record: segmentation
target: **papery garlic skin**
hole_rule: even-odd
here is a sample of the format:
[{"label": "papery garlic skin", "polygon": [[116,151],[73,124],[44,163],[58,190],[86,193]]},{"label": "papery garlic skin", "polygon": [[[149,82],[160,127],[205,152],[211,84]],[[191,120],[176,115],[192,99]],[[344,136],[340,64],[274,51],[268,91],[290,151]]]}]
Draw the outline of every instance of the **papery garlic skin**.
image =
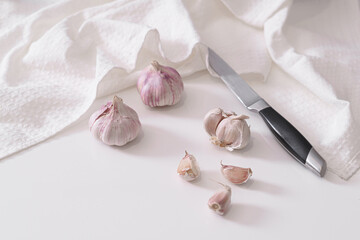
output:
[{"label": "papery garlic skin", "polygon": [[196,158],[192,155],[187,153],[187,151],[185,151],[185,155],[181,160],[177,170],[178,175],[182,177],[184,180],[188,181],[192,181],[196,179],[200,176],[200,169],[197,162]]},{"label": "papery garlic skin", "polygon": [[241,149],[247,146],[249,142],[250,138],[250,128],[245,120],[249,118],[248,116],[244,115],[238,116],[230,116],[222,120],[219,124],[216,130],[216,134],[211,139],[214,144],[225,148],[230,151],[232,151],[235,149]]},{"label": "papery garlic skin", "polygon": [[125,104],[124,104],[122,99],[114,95],[113,101],[109,102],[91,116],[89,120],[89,127],[91,132],[93,136],[108,145],[113,145],[122,146],[131,141],[135,139],[139,133],[141,128],[141,124],[138,117],[137,113],[131,108]]},{"label": "papery garlic skin", "polygon": [[216,213],[220,215],[224,215],[229,208],[231,203],[231,188],[228,186],[224,184],[221,184],[223,187],[224,188],[219,190],[209,199],[208,204],[209,208],[216,212]]},{"label": "papery garlic skin", "polygon": [[181,97],[184,87],[180,74],[173,68],[161,65],[157,61],[153,61],[150,66],[144,69],[141,74],[138,80],[137,84],[137,88],[140,94],[142,100],[144,104],[153,107],[170,105],[174,105],[180,101]]},{"label": "papery garlic skin", "polygon": [[241,184],[245,183],[249,180],[252,175],[252,171],[251,168],[243,168],[235,166],[229,165],[224,165],[221,160],[220,165],[221,163],[221,171],[224,177],[231,182],[235,184]]},{"label": "papery garlic skin", "polygon": [[216,108],[211,110],[205,115],[204,120],[204,127],[207,133],[211,136],[215,136],[216,132],[216,129],[219,124],[223,119],[233,115],[237,115],[233,112],[224,112],[223,109],[219,108]]}]

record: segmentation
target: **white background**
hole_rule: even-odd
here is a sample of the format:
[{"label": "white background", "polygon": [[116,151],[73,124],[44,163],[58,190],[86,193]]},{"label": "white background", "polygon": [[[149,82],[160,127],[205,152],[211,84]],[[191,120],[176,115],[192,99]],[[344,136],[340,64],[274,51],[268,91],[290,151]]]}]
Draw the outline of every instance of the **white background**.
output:
[{"label": "white background", "polygon": [[[180,103],[176,106],[153,109],[143,105],[134,87],[117,93],[124,101],[138,112],[143,130],[136,140],[123,147],[113,147],[102,144],[90,135],[87,122],[88,116],[113,96],[97,100],[93,106],[81,120],[49,140],[0,161],[0,240],[22,239],[51,240],[61,239],[242,239],[357,239],[360,210],[360,173],[355,174],[347,183],[328,171],[324,178],[318,177],[291,158],[276,141],[259,116],[246,110],[219,79],[212,78],[206,71],[184,79],[185,91]],[[216,107],[249,115],[248,122],[251,126],[251,142],[247,149],[231,152],[211,144],[201,122],[207,111]],[[215,181],[226,183],[232,187],[232,205],[226,216],[217,216],[207,206],[208,198],[220,187]],[[191,183],[183,181],[176,173],[177,166],[185,150],[194,155],[199,163],[202,175],[198,181]],[[253,178],[244,185],[236,186],[226,182],[220,172],[220,160],[227,164],[253,168]],[[278,69],[273,67],[268,82],[290,80]],[[264,82],[254,81],[250,84],[261,93]]]}]

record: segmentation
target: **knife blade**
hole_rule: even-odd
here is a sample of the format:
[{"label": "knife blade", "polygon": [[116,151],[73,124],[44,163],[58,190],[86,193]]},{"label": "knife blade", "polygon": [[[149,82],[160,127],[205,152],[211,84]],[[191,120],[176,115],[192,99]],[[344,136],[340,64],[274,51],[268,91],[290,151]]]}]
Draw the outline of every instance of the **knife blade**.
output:
[{"label": "knife blade", "polygon": [[215,53],[212,49],[208,48],[208,59],[210,67],[217,73],[227,86],[235,95],[246,108],[259,114],[279,142],[291,156],[304,166],[309,169],[317,175],[323,177],[326,171],[327,166],[326,162],[300,132],[289,122],[276,111],[247,84],[224,60]]}]

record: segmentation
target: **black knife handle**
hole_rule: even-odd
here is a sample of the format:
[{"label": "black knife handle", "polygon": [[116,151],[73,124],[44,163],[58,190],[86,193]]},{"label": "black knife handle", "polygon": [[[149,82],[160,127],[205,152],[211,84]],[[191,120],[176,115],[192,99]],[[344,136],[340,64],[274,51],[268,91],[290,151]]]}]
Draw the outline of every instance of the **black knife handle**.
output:
[{"label": "black knife handle", "polygon": [[311,145],[299,131],[290,123],[276,111],[271,107],[267,107],[267,108],[260,110],[259,113],[267,125],[283,147],[297,160],[304,164],[309,153],[312,147]]}]

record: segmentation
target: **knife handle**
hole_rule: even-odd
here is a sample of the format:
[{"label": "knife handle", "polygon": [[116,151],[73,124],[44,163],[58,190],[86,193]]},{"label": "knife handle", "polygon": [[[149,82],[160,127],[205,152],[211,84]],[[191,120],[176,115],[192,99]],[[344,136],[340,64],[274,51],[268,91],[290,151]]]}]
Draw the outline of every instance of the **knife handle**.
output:
[{"label": "knife handle", "polygon": [[326,168],[326,163],[301,133],[290,123],[276,111],[270,106],[259,111],[260,116],[261,116],[269,128],[283,147],[297,160],[304,165],[314,171],[317,175],[322,176],[324,175]]}]

